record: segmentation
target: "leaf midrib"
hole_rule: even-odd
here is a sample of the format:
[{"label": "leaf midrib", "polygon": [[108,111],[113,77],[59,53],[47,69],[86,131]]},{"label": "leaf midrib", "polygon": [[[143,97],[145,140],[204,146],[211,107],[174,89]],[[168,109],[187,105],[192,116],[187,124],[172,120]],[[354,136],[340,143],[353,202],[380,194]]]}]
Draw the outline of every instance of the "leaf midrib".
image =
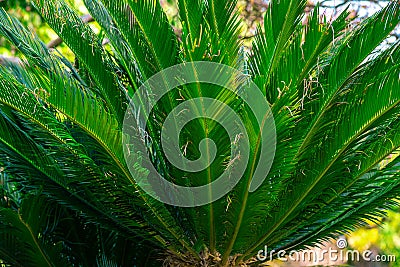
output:
[{"label": "leaf midrib", "polygon": [[[260,146],[262,130],[261,129],[258,135],[254,153],[251,167],[250,176],[247,183],[244,197],[238,217],[234,232],[226,250],[223,257],[223,264],[226,264],[234,244],[236,240],[241,227],[241,225],[246,208],[249,193],[249,189],[254,171],[255,166],[258,154],[258,150]],[[277,55],[277,51],[283,47],[285,43],[283,43],[282,39],[283,31],[280,31],[278,38],[278,41],[275,46],[271,60],[271,62],[268,68],[268,76],[270,76],[272,71],[275,67],[276,61],[280,58]],[[263,130],[265,123],[268,116],[268,112],[263,118],[262,123],[259,127]],[[287,25],[287,20],[285,20],[282,29],[286,29]],[[291,1],[288,10],[290,11],[292,7],[293,1]],[[285,15],[288,16],[289,12]]]},{"label": "leaf midrib", "polygon": [[[171,230],[171,227],[166,223],[162,217],[160,217],[158,212],[150,203],[144,196],[143,194],[140,194],[141,198],[148,204],[148,206],[155,215],[157,219],[164,227],[169,232],[175,237],[176,241],[180,243],[189,251],[195,256],[197,255],[191,247],[191,246],[184,241],[175,231]],[[141,30],[145,39],[148,44],[156,62],[159,69],[161,69],[161,65],[159,61],[155,52],[154,48],[151,43],[148,36],[136,14],[131,7],[132,14],[136,17],[135,21]],[[136,185],[129,174],[127,172],[116,156],[112,153],[110,149],[103,147],[112,156],[114,160],[127,178],[129,179],[132,184],[137,189]],[[158,145],[156,143],[156,152],[159,156],[161,158],[160,150]],[[164,169],[166,170],[166,167],[164,161],[161,161]],[[96,138],[95,138],[97,141],[102,141]]]},{"label": "leaf midrib", "polygon": [[50,261],[52,261],[51,260],[47,258],[47,256],[42,249],[37,240],[36,237],[33,232],[29,225],[23,220],[20,213],[18,211],[18,218],[20,221],[25,227],[28,231],[35,245],[40,253],[40,254],[45,261],[46,261],[47,265],[51,267],[54,266]]},{"label": "leaf midrib", "polygon": [[[146,203],[150,204],[148,205],[155,215],[164,227],[167,230],[174,236],[176,240],[182,244],[193,256],[197,257],[197,253],[191,248],[192,247],[185,242],[175,231],[171,230],[171,228],[158,214],[158,213],[150,203],[144,199]],[[135,21],[141,30],[146,41],[149,46],[157,65],[158,69],[161,70],[163,69],[161,63],[158,59],[157,55],[153,46],[149,38],[147,33],[144,29],[144,28],[135,11],[133,8],[130,8],[132,13],[135,17]],[[159,155],[160,159],[162,158],[162,156],[160,152],[158,144],[157,145],[158,149],[156,150]],[[163,160],[161,160],[161,161],[163,165],[165,170],[167,169]],[[165,84],[165,78],[163,74],[162,77]],[[131,0],[128,1],[131,2]]]},{"label": "leaf midrib", "polygon": [[307,189],[288,211],[285,214],[263,237],[259,239],[260,241],[258,242],[245,252],[243,257],[247,256],[250,253],[260,245],[277,229],[298,206],[304,199],[314,187],[322,178],[325,174],[336,161],[352,142],[356,140],[360,133],[361,133],[376,121],[376,120],[389,111],[394,107],[400,103],[400,100],[393,104],[388,107],[384,112],[380,113],[371,120],[352,135],[354,136],[348,140],[342,147],[337,154],[324,169],[317,178]]},{"label": "leaf midrib", "polygon": [[[57,179],[53,178],[55,177],[49,173],[33,162],[22,153],[18,149],[8,142],[3,138],[0,137],[0,141],[4,144],[6,145],[28,162],[37,170],[42,173],[46,176],[51,178],[53,182],[64,188],[64,186],[58,182],[57,183]],[[71,195],[72,195],[84,203],[98,212],[105,215],[105,216],[118,224],[119,224],[119,222],[115,220],[116,219],[112,217],[102,211],[95,206],[88,202],[77,194],[70,191]],[[160,242],[165,245],[165,242],[162,240],[157,240]],[[129,232],[132,232],[129,228],[125,227]],[[138,234],[134,232],[133,232],[133,234]],[[155,238],[157,239],[157,235]]]},{"label": "leaf midrib", "polygon": [[254,174],[256,162],[258,155],[258,150],[260,146],[261,142],[262,134],[262,129],[264,128],[267,118],[271,115],[268,113],[266,113],[263,118],[262,123],[259,127],[260,127],[260,132],[258,135],[252,162],[249,179],[248,179],[247,183],[244,197],[236,226],[234,232],[223,257],[223,264],[226,264],[227,259],[228,260],[234,244],[238,235],[244,215],[246,209],[249,192],[249,190],[251,183],[253,174]]},{"label": "leaf midrib", "polygon": [[[364,175],[374,168],[377,164],[387,157],[387,153],[385,155],[379,158],[364,171],[362,173],[358,174],[356,178],[349,184],[344,188],[337,193],[338,196],[348,189]],[[297,242],[303,243],[307,241],[309,239],[316,235],[316,233],[310,233],[292,242],[283,248],[277,249],[277,251],[281,250],[282,249],[291,249],[298,244]],[[332,201],[336,199],[336,195],[326,202],[325,207],[329,205]],[[400,146],[396,146],[398,147],[393,147],[389,154],[394,151],[400,148]],[[320,231],[327,226],[323,225],[318,229],[321,229],[317,231]],[[276,241],[278,240],[274,238],[271,242],[271,244]],[[307,219],[311,218],[313,216],[308,216]]]}]

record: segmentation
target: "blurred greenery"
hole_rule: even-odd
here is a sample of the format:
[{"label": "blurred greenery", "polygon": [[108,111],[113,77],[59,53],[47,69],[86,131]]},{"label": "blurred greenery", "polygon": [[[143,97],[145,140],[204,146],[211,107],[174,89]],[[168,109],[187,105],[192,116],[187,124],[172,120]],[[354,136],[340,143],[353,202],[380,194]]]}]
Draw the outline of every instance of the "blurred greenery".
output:
[{"label": "blurred greenery", "polygon": [[352,233],[348,236],[349,246],[350,248],[355,249],[361,252],[367,250],[377,249],[380,255],[393,255],[397,258],[395,262],[390,262],[388,266],[395,267],[399,267],[400,265],[400,210],[395,211],[389,211],[386,217],[381,219],[379,224],[374,223],[370,222],[368,226],[360,228]]},{"label": "blurred greenery", "polygon": [[[34,10],[30,2],[31,1],[17,0],[0,0],[0,6],[4,8],[11,14],[16,17],[26,26],[32,29],[37,32],[44,41],[48,41],[52,38],[49,35],[50,32],[46,29],[45,25],[40,17]],[[0,37],[0,54],[7,56],[13,56],[18,52],[4,37]]]},{"label": "blurred greenery", "polygon": [[[400,212],[389,212],[389,213],[385,223],[383,224],[381,229],[379,229],[377,244],[384,254],[388,255],[390,254],[395,255],[397,259],[400,259]],[[396,259],[396,262],[393,262],[391,266],[400,266],[400,261]]]},{"label": "blurred greenery", "polygon": [[[0,0],[0,6],[6,9],[8,13],[15,17],[25,26],[32,30],[32,33],[35,34],[42,40],[46,43],[49,43],[50,41],[58,38],[57,34],[47,25],[38,13],[37,13],[32,5],[30,0]],[[0,56],[9,56],[13,57],[15,56],[22,57],[22,54],[13,46],[2,36],[0,36]],[[82,0],[68,0],[68,3],[73,7],[81,14],[86,14],[88,13],[84,7]],[[62,44],[56,48],[61,51],[69,60],[73,59],[73,54],[70,50],[65,44]]]}]

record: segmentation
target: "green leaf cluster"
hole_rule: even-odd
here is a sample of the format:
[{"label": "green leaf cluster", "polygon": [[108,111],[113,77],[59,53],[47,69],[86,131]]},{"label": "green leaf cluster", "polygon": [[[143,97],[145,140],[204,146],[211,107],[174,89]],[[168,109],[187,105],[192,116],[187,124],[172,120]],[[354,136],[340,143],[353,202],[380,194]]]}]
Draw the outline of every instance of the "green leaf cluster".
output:
[{"label": "green leaf cluster", "polygon": [[[4,263],[20,266],[160,266],[163,260],[173,266],[198,266],[205,262],[223,266],[249,264],[260,249],[299,249],[362,225],[365,219],[373,220],[398,204],[400,156],[385,165],[378,164],[400,148],[400,43],[381,44],[400,22],[400,4],[395,0],[373,16],[356,25],[348,21],[346,11],[330,21],[315,9],[309,14],[304,13],[306,1],[272,0],[251,50],[247,53],[239,39],[241,21],[236,11],[236,0],[177,0],[182,35],[177,36],[158,0],[84,0],[86,7],[102,29],[97,35],[89,25],[82,22],[77,12],[64,0],[33,0],[34,7],[74,53],[75,61],[71,62],[56,50],[49,50],[39,38],[4,10],[0,8],[0,35],[8,39],[24,55],[22,64],[8,63],[0,67],[0,160],[3,198],[0,210],[0,257]],[[128,105],[128,98],[148,79],[160,71],[182,62],[209,61],[234,67],[251,78],[268,101],[275,120],[277,139],[276,153],[270,172],[258,190],[249,192],[256,164],[265,164],[260,157],[260,126],[241,99],[223,88],[204,84],[191,84],[177,88],[161,99],[149,116],[146,128],[139,131],[155,169],[167,180],[189,186],[199,186],[211,182],[238,160],[230,155],[232,144],[219,123],[203,118],[189,123],[181,133],[181,144],[189,160],[199,157],[198,143],[205,138],[213,139],[219,149],[215,162],[199,173],[184,172],[168,162],[162,150],[161,137],[162,124],[172,109],[184,101],[200,97],[212,97],[228,105],[240,116],[246,127],[251,144],[250,159],[243,177],[231,193],[210,204],[193,208],[182,208],[165,205],[145,193],[136,182],[150,173],[141,160],[145,155],[133,150],[130,162],[125,162],[122,144],[124,115]],[[149,92],[140,104],[145,105],[153,96]],[[104,35],[110,42],[107,48],[103,44]]]}]

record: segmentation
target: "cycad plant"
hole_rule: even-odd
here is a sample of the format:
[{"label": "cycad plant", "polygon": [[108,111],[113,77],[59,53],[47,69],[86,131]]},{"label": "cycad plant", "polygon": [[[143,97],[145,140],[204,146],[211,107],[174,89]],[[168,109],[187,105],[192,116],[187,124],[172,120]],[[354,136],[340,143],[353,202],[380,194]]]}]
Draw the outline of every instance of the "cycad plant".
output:
[{"label": "cycad plant", "polygon": [[[76,11],[63,0],[32,0],[36,9],[73,52],[76,57],[72,63],[55,49],[48,49],[33,33],[0,9],[0,33],[24,54],[20,63],[4,64],[0,69],[0,136],[2,200],[0,211],[0,260],[12,266],[179,266],[233,266],[258,265],[256,254],[267,247],[268,252],[303,248],[352,229],[368,219],[374,220],[396,205],[400,192],[398,149],[400,145],[400,42],[384,42],[400,21],[400,4],[395,0],[373,16],[359,23],[347,21],[347,10],[331,20],[319,14],[318,7],[308,14],[304,13],[307,1],[272,0],[250,50],[244,48],[235,0],[177,0],[180,21],[169,21],[157,0],[84,0],[87,9],[102,30],[98,33],[82,21]],[[227,105],[240,119],[244,127],[237,127],[233,142],[225,128],[212,117],[203,116],[210,110],[218,114],[218,105],[210,107],[203,102],[196,102],[198,118],[188,121],[179,133],[176,153],[193,162],[207,154],[212,139],[216,148],[213,161],[197,173],[177,167],[167,159],[162,132],[169,114],[182,103],[205,97]],[[142,182],[154,174],[147,161],[163,179],[185,187],[206,186],[225,172],[232,173],[236,166],[244,164],[245,168],[233,189],[216,200],[196,205],[169,205],[145,191]],[[178,86],[167,93],[146,113],[146,109],[155,98],[151,86],[142,86],[154,75],[173,66],[183,63],[197,73],[195,61],[219,63],[236,70],[240,77],[228,77],[243,85],[235,91],[198,81]],[[275,119],[267,128],[272,135],[262,136],[263,124],[252,111],[258,108],[247,104],[246,98],[268,103],[263,119]],[[244,161],[237,141],[247,135],[249,157]],[[258,166],[266,166],[263,179],[251,190],[253,179]],[[268,143],[274,157],[269,160],[263,157],[262,145]],[[129,128],[137,135],[128,136],[124,130],[127,117],[135,118]],[[138,102],[129,99],[144,88]],[[218,76],[218,70],[209,69],[210,77]],[[248,91],[248,84],[256,85],[257,91]],[[164,83],[169,79],[165,73],[159,76]],[[166,190],[172,200],[176,193]],[[208,197],[212,197],[213,188],[209,187]]]}]

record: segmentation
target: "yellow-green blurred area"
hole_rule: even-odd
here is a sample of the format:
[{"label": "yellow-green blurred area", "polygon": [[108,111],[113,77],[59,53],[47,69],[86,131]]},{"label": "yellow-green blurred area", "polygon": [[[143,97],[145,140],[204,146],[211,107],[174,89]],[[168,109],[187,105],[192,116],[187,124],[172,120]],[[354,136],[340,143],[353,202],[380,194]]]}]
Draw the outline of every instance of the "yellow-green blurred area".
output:
[{"label": "yellow-green blurred area", "polygon": [[[345,236],[348,243],[347,249],[354,249],[359,251],[372,250],[381,255],[394,255],[397,261],[384,263],[368,262],[347,262],[342,264],[353,266],[400,266],[400,210],[395,211],[388,211],[387,216],[383,218],[376,218],[376,222],[369,222],[363,227]],[[38,13],[34,11],[34,9],[30,1],[18,0],[0,0],[0,6],[4,8],[11,14],[20,20],[24,25],[32,30],[33,34],[37,34],[42,41],[47,44],[58,38],[54,31],[49,28]],[[256,33],[257,25],[262,22],[262,17],[268,7],[268,1],[258,0],[238,0],[238,10],[243,20],[242,25],[243,29],[241,38],[244,40],[244,44],[250,47],[252,38]],[[177,28],[175,30],[179,35],[179,29],[177,5],[175,0],[160,0],[172,25]],[[15,47],[11,46],[3,37],[0,37],[0,56],[7,57],[17,57],[21,56]],[[388,1],[323,1],[338,5],[344,2],[358,2],[361,7],[364,8],[364,14],[368,14],[368,10],[377,9],[377,3]],[[67,0],[71,6],[82,15],[88,14],[81,0]],[[72,61],[74,60],[74,55],[63,42],[56,49]],[[88,24],[95,32],[101,35],[103,34],[95,22],[92,22]],[[275,263],[274,261],[273,265],[282,266],[299,266],[299,263]],[[381,163],[383,165],[388,163],[398,155],[393,155]],[[315,2],[310,0],[309,8],[312,8]],[[356,12],[355,8],[349,11]],[[311,264],[306,264],[305,266],[311,266]],[[332,243],[334,246],[335,239]]]},{"label": "yellow-green blurred area", "polygon": [[[375,222],[370,221],[364,226],[344,236],[338,236],[337,238],[322,242],[320,246],[312,248],[307,248],[303,251],[299,251],[297,255],[286,250],[285,257],[271,261],[267,261],[261,266],[280,267],[320,266],[343,266],[366,267],[396,267],[400,266],[400,209],[393,211],[388,211],[387,216],[380,218],[376,218]],[[345,240],[345,248],[338,248],[339,240]],[[337,252],[329,256],[329,250]],[[321,251],[328,251],[325,254]],[[291,258],[289,255],[296,255]]]},{"label": "yellow-green blurred area", "polygon": [[396,262],[390,262],[388,266],[400,266],[400,215],[399,211],[389,211],[387,217],[381,219],[383,224],[379,225],[372,223],[368,226],[360,228],[349,235],[348,238],[349,247],[355,249],[359,251],[372,250],[378,250],[381,255],[396,255]]},{"label": "yellow-green blurred area", "polygon": [[[27,27],[35,34],[46,44],[58,38],[57,34],[49,27],[47,25],[41,17],[35,10],[30,0],[0,0],[0,6],[6,9],[8,13],[16,17],[23,25]],[[0,36],[0,56],[7,57],[16,57],[14,56],[22,57],[22,56],[15,47],[11,46],[9,42],[4,37]],[[80,15],[86,14],[88,13],[81,0],[66,0],[71,7],[78,11]],[[61,53],[69,59],[73,61],[74,56],[68,46],[63,43],[56,47]],[[95,23],[89,23],[90,27],[94,29],[98,34],[98,28]]]}]

